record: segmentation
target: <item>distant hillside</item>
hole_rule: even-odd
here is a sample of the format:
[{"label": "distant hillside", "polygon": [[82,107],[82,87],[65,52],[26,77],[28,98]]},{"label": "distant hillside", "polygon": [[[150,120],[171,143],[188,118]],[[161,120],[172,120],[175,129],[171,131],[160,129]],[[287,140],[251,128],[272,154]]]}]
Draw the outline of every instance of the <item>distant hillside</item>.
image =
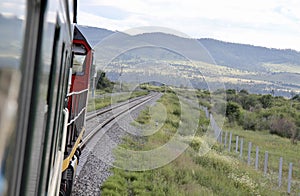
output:
[{"label": "distant hillside", "polygon": [[79,28],[87,38],[91,45],[94,46],[96,45],[102,40],[106,37],[116,32],[112,31],[106,29],[94,27],[91,27],[79,25]]},{"label": "distant hillside", "polygon": [[[224,83],[226,88],[246,89],[252,93],[269,93],[274,90],[276,95],[290,96],[292,92],[300,93],[300,84],[298,79],[300,76],[300,52],[288,49],[284,50],[234,43],[230,43],[213,39],[206,38],[196,39],[189,39],[168,34],[162,33],[146,33],[133,36],[122,34],[118,39],[114,39],[109,49],[113,49],[114,43],[116,47],[122,47],[127,44],[138,42],[140,47],[127,51],[118,57],[123,63],[123,69],[127,74],[127,80],[137,78],[137,73],[144,73],[147,65],[156,70],[154,75],[151,80],[161,81],[162,78],[171,77],[172,73],[167,67],[162,68],[158,65],[154,68],[154,62],[158,60],[165,62],[181,72],[180,78],[185,78],[192,82],[197,88],[206,88],[204,83],[200,81],[201,74],[205,73],[206,80],[210,80],[211,83]],[[105,38],[116,32],[104,29],[92,27],[80,26],[80,28],[86,36],[90,43],[94,46]],[[117,80],[120,68],[115,66],[119,63],[112,64],[108,67],[108,75]],[[187,57],[198,62],[198,66],[192,67],[185,63]],[[199,48],[199,41],[205,49]],[[144,66],[134,67],[136,63]],[[102,54],[106,53],[110,54],[110,51],[106,50]],[[214,60],[210,60],[208,53]],[[142,43],[146,43],[144,48]],[[152,45],[156,47],[147,47]],[[176,80],[180,82],[177,76]],[[147,76],[142,77],[147,79]]]},{"label": "distant hillside", "polygon": [[242,44],[230,43],[212,39],[198,39],[201,43],[210,53],[215,60],[217,64],[239,69],[251,71],[266,71],[262,64],[266,63],[277,64],[281,64],[300,65],[300,52],[293,50],[288,49],[286,50],[272,49],[268,48],[249,45]]},{"label": "distant hillside", "polygon": [[[197,40],[206,48],[213,58],[218,65],[221,65],[242,70],[253,71],[266,71],[266,68],[262,65],[266,63],[275,64],[282,64],[295,65],[300,66],[300,52],[293,50],[287,49],[283,50],[256,46],[243,44],[232,43],[206,38],[202,38]],[[168,34],[160,33],[147,33],[136,36],[143,40],[153,44],[157,43],[157,44],[171,40],[174,42],[177,42],[177,47],[186,47],[180,44],[181,42],[194,44],[194,41],[187,42],[185,38],[180,37]],[[105,29],[93,27],[81,26],[79,27],[87,37],[91,44],[95,45],[103,39],[108,36],[115,32]]]},{"label": "distant hillside", "polygon": [[[168,34],[162,33],[148,33],[132,36],[122,33],[113,44],[109,43],[109,46],[116,44],[116,48],[112,47],[107,50],[102,51],[102,56],[109,58],[110,50],[119,50],[130,44],[138,42],[140,47],[144,44],[150,46],[142,48],[138,47],[132,50],[127,51],[120,55],[120,59],[124,61],[122,66],[131,79],[136,78],[137,73],[141,73],[151,75],[151,81],[159,81],[163,78],[171,77],[172,73],[168,68],[180,71],[180,77],[193,82],[197,87],[202,88],[201,75],[205,73],[205,80],[217,83],[224,83],[227,88],[244,88],[253,93],[268,93],[272,90],[278,91],[277,95],[290,95],[292,91],[300,93],[300,52],[293,50],[282,50],[235,43],[231,43],[207,38],[195,39],[189,39]],[[0,61],[0,66],[18,66],[18,59],[22,50],[20,43],[23,31],[21,30],[23,21],[15,17],[6,17],[0,14],[0,37],[1,43],[0,50],[1,54]],[[78,26],[93,47],[116,32],[101,28],[84,26]],[[118,70],[123,70],[119,67],[118,69],[112,62],[110,73],[112,75],[119,76]],[[187,57],[198,62],[197,66],[192,66],[185,62]],[[51,46],[44,46],[43,49],[46,53],[53,48]],[[49,37],[54,36],[54,32],[48,31],[44,37]],[[198,42],[202,44],[206,49],[195,50],[199,46]],[[160,63],[164,63],[169,66],[162,69]],[[213,57],[215,63],[211,61],[207,52]],[[157,63],[157,67],[153,68],[153,63]],[[137,63],[141,65],[137,67],[134,67]],[[148,64],[151,69],[145,68]],[[102,61],[96,58],[97,62]],[[52,22],[48,25],[54,25]],[[168,51],[169,48],[174,51]],[[160,45],[165,47],[159,48]]]}]

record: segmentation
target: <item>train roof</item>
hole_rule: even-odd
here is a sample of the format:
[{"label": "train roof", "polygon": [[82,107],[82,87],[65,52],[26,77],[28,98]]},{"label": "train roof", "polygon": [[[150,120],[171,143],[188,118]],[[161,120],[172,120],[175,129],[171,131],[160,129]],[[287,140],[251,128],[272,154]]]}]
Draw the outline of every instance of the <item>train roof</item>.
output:
[{"label": "train roof", "polygon": [[74,30],[74,40],[82,40],[86,42],[87,44],[88,42],[89,47],[92,48],[92,46],[82,33],[78,27],[79,26],[75,25]]}]

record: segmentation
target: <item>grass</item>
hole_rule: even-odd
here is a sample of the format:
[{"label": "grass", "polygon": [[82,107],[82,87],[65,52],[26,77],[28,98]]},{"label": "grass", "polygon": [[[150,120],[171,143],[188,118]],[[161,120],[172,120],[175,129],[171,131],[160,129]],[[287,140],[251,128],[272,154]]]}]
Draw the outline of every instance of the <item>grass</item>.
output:
[{"label": "grass", "polygon": [[[187,141],[191,141],[188,148],[178,157],[170,163],[156,169],[144,171],[131,171],[115,168],[111,169],[113,175],[108,178],[101,188],[102,195],[281,195],[284,191],[275,189],[270,178],[263,176],[262,172],[256,171],[241,161],[234,154],[223,151],[223,147],[219,144],[214,144],[213,149],[203,156],[198,155],[199,148],[204,144],[203,134],[204,128],[198,128],[194,138],[189,135],[189,118],[193,116],[193,112],[184,115],[188,119],[183,119],[180,114],[185,112],[184,106],[179,107],[179,102],[174,93],[168,92],[161,97],[158,106],[152,106],[143,111],[133,124],[142,126],[147,125],[151,126],[152,120],[155,115],[161,112],[157,109],[164,106],[166,114],[165,120],[159,131],[147,137],[125,137],[121,146],[123,148],[142,151],[156,148],[167,142],[175,134],[182,122],[186,122],[183,128],[185,131],[178,133]],[[199,122],[206,127],[208,122],[201,111]],[[120,161],[120,153],[115,152],[116,164]]]},{"label": "grass", "polygon": [[[236,134],[244,139],[243,152],[243,156],[242,158],[245,163],[247,161],[248,145],[249,142],[252,142],[251,159],[251,167],[254,168],[256,152],[256,147],[259,146],[259,170],[263,173],[264,164],[265,152],[268,151],[268,178],[270,178],[273,183],[273,189],[277,189],[278,181],[279,159],[283,156],[283,182],[281,191],[287,191],[287,180],[289,165],[290,162],[293,163],[293,169],[292,178],[294,183],[292,183],[292,192],[299,191],[300,183],[300,169],[299,165],[300,161],[300,147],[298,143],[298,145],[292,144],[290,140],[276,135],[272,135],[265,131],[246,131],[237,127],[234,129],[230,128],[226,128],[227,132],[231,131],[233,135],[232,146],[232,151],[235,151]],[[232,155],[237,157],[236,153],[231,153]],[[240,150],[240,143],[239,148]]]}]

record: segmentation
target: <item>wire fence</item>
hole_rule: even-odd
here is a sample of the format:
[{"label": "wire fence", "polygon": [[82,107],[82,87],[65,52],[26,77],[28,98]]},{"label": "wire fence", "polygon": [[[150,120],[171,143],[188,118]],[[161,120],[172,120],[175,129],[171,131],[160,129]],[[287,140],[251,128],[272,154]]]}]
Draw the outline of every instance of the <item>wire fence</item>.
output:
[{"label": "wire fence", "polygon": [[[232,132],[225,132],[218,126],[213,117],[206,108],[202,108],[205,112],[206,117],[210,119],[210,124],[215,134],[217,141],[222,145],[224,150],[232,153],[242,161],[246,162],[248,166],[252,167],[256,170],[260,170],[263,171],[264,176],[268,177],[278,190],[286,189],[286,193],[289,195],[296,195],[300,196],[300,169],[299,165],[300,163],[295,165],[291,162],[285,159],[284,155],[280,155],[275,153],[270,153],[267,151],[262,151],[260,147],[255,145],[252,141],[247,141],[247,139],[237,134],[234,135]],[[300,158],[300,151],[299,156]]]}]

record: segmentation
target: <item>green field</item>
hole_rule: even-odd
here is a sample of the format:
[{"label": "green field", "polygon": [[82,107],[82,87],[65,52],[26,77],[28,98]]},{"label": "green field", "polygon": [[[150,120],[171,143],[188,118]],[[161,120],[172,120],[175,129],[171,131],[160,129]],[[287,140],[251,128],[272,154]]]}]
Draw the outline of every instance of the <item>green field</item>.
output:
[{"label": "green field", "polygon": [[[289,163],[293,163],[292,184],[292,192],[300,192],[300,145],[292,144],[290,140],[276,135],[272,135],[268,132],[256,131],[246,131],[239,128],[232,129],[233,128],[224,128],[227,132],[231,132],[232,132],[233,136],[231,149],[231,153],[225,152],[228,151],[228,143],[226,148],[223,152],[237,158],[242,161],[246,163],[247,162],[248,144],[250,142],[252,143],[251,158],[251,168],[254,168],[256,152],[256,147],[259,146],[259,164],[258,168],[259,172],[263,172],[264,166],[264,160],[266,150],[268,153],[268,164],[267,177],[271,181],[273,185],[273,189],[277,189],[278,181],[279,160],[281,156],[283,158],[282,185],[282,192],[287,191],[287,180],[289,167]],[[243,151],[243,157],[241,158],[239,157],[240,153],[240,143],[239,141],[238,154],[235,153],[236,135],[237,135],[244,140]],[[223,136],[223,142],[224,140],[224,134]],[[228,134],[229,139],[229,133]]]},{"label": "green field", "polygon": [[[101,188],[102,195],[286,195],[287,188],[286,184],[287,168],[287,162],[294,162],[292,194],[296,193],[299,180],[299,167],[300,153],[299,145],[292,144],[289,139],[279,137],[263,131],[245,131],[240,128],[225,127],[225,130],[229,131],[244,138],[244,157],[242,160],[233,150],[229,152],[220,144],[216,143],[208,153],[199,157],[199,148],[205,144],[204,133],[209,122],[205,117],[203,111],[201,111],[198,128],[194,138],[189,136],[183,137],[185,141],[190,141],[189,146],[184,153],[170,163],[156,169],[137,172],[114,168],[111,169],[113,174],[108,179]],[[175,93],[171,91],[167,91],[161,98],[156,105],[146,108],[132,124],[136,126],[144,125],[154,126],[153,121],[158,113],[162,113],[161,106],[164,106],[166,115],[163,126],[154,134],[147,137],[125,137],[121,146],[126,149],[142,151],[156,148],[167,142],[176,132],[180,123],[185,120],[180,118],[181,112],[178,99]],[[252,161],[255,156],[255,145],[260,146],[261,158],[259,170],[255,170],[253,164],[249,167],[245,161],[247,154],[247,141],[253,141],[252,154]],[[277,183],[276,174],[280,156],[284,156],[283,177],[283,184],[281,188],[277,188]],[[263,160],[262,159],[266,150],[269,152],[269,171],[268,175],[264,176],[262,169]],[[116,165],[122,165],[121,153],[115,151]],[[235,140],[233,140],[232,150],[235,146]],[[207,103],[207,99],[200,102]],[[204,96],[197,96],[203,99]]]}]

